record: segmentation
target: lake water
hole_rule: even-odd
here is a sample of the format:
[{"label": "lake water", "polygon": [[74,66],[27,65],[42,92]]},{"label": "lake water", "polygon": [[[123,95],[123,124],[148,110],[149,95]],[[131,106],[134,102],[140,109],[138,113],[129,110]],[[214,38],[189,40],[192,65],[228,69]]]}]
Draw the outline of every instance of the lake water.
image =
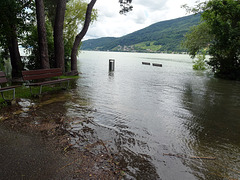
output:
[{"label": "lake water", "polygon": [[[67,102],[68,116],[76,118],[71,124],[72,131],[77,133],[84,130],[86,136],[93,136],[104,141],[109,149],[120,156],[119,162],[125,172],[125,179],[152,179],[175,180],[214,179],[240,179],[240,82],[216,79],[209,72],[199,72],[192,70],[192,61],[188,55],[179,55],[132,53],[100,52],[83,51],[79,55],[79,69],[81,73],[81,78],[77,80],[77,85],[72,94],[74,100]],[[109,59],[115,59],[115,72],[109,72],[108,67]],[[150,65],[142,65],[142,62],[161,63],[163,67],[157,67]],[[82,146],[75,137],[71,141],[78,146]],[[84,123],[79,120],[83,117],[90,120]],[[197,156],[202,159],[193,159]],[[204,157],[211,157],[209,160]]]}]

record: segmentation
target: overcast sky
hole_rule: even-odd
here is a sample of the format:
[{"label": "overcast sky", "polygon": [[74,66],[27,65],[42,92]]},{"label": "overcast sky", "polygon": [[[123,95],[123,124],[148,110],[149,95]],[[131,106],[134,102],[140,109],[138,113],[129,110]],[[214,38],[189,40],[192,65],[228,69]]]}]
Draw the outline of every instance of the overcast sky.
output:
[{"label": "overcast sky", "polygon": [[[180,5],[187,4],[193,6],[197,0],[133,0],[132,4],[133,6],[133,11],[124,15],[119,14],[120,7],[119,0],[97,0],[96,4],[95,4],[94,8],[98,10],[98,17],[97,21],[90,25],[89,29],[84,39],[84,40],[89,39],[93,39],[103,37],[119,37],[141,29],[146,27],[154,23],[166,20],[174,19],[180,17],[187,16],[186,11]],[[90,2],[90,0],[87,1]]]}]

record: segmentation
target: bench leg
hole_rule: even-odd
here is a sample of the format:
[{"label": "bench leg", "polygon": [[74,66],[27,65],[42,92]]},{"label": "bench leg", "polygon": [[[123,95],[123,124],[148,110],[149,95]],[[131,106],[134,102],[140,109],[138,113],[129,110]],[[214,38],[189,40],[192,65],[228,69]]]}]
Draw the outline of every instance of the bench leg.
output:
[{"label": "bench leg", "polygon": [[1,95],[4,100],[5,100],[5,98],[3,92],[1,92]]},{"label": "bench leg", "polygon": [[38,95],[36,96],[41,95],[42,91],[42,84],[39,89],[39,94],[34,94],[32,90],[32,87],[30,85],[30,91],[33,96]]},{"label": "bench leg", "polygon": [[65,82],[61,82],[60,85],[62,90],[63,89],[64,90],[69,89],[70,83],[68,79],[67,83],[67,87],[65,86]]},{"label": "bench leg", "polygon": [[43,93],[42,92],[42,84],[40,87],[39,94]]},{"label": "bench leg", "polygon": [[11,101],[15,99],[15,88],[14,88],[10,90],[13,90],[13,95],[12,99],[6,99],[3,92],[1,92],[1,95],[4,101]]},{"label": "bench leg", "polygon": [[15,99],[15,87],[13,90],[13,99]]},{"label": "bench leg", "polygon": [[30,85],[29,89],[30,87],[30,91],[33,96],[33,94],[32,89]]},{"label": "bench leg", "polygon": [[68,79],[67,90],[69,87],[69,85],[70,83]]},{"label": "bench leg", "polygon": [[[32,86],[29,86],[31,94],[31,95],[36,96],[38,96],[42,94],[42,89],[44,85],[40,85],[39,90],[39,94],[34,94],[32,90]],[[70,80],[68,80],[67,83],[67,87],[65,87],[65,84],[62,84],[66,82],[60,82],[60,85],[62,89],[68,89],[70,86]]]}]

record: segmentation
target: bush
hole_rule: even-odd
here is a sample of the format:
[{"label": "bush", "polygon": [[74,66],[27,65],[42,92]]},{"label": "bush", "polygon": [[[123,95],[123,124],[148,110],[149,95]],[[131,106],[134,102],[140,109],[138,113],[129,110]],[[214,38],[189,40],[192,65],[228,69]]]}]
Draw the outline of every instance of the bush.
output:
[{"label": "bush", "polygon": [[194,64],[193,67],[194,70],[206,70],[206,59],[205,61],[206,57],[206,52],[207,51],[204,50],[200,51],[200,52],[197,56],[197,60],[193,61]]}]

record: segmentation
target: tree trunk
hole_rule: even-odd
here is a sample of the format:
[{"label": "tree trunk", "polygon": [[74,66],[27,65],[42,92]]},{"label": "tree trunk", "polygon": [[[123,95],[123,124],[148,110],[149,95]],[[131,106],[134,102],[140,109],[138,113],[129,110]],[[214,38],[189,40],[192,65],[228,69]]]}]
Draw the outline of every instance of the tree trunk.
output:
[{"label": "tree trunk", "polygon": [[48,53],[48,47],[46,33],[45,20],[44,9],[44,5],[43,0],[35,0],[36,6],[37,21],[38,35],[38,39],[39,51],[40,55],[41,67],[44,69],[49,69],[50,67]]},{"label": "tree trunk", "polygon": [[64,57],[64,42],[63,37],[64,19],[66,7],[66,0],[58,0],[57,2],[57,6],[55,19],[54,28],[54,50],[56,66],[59,68],[61,68],[63,72],[65,72]]},{"label": "tree trunk", "polygon": [[13,32],[12,33],[13,36],[10,36],[8,40],[8,48],[10,53],[10,57],[12,69],[12,78],[17,78],[21,77],[21,72],[23,69],[23,64],[22,64],[19,50],[18,46],[18,42],[16,34],[15,28],[12,28]]},{"label": "tree trunk", "polygon": [[89,25],[91,21],[91,15],[93,7],[97,0],[91,0],[91,1],[88,5],[85,17],[85,20],[83,28],[80,33],[76,36],[72,50],[71,55],[71,70],[73,73],[73,74],[77,72],[77,58],[78,50],[80,43],[82,39],[85,35],[86,34],[89,27]]}]

